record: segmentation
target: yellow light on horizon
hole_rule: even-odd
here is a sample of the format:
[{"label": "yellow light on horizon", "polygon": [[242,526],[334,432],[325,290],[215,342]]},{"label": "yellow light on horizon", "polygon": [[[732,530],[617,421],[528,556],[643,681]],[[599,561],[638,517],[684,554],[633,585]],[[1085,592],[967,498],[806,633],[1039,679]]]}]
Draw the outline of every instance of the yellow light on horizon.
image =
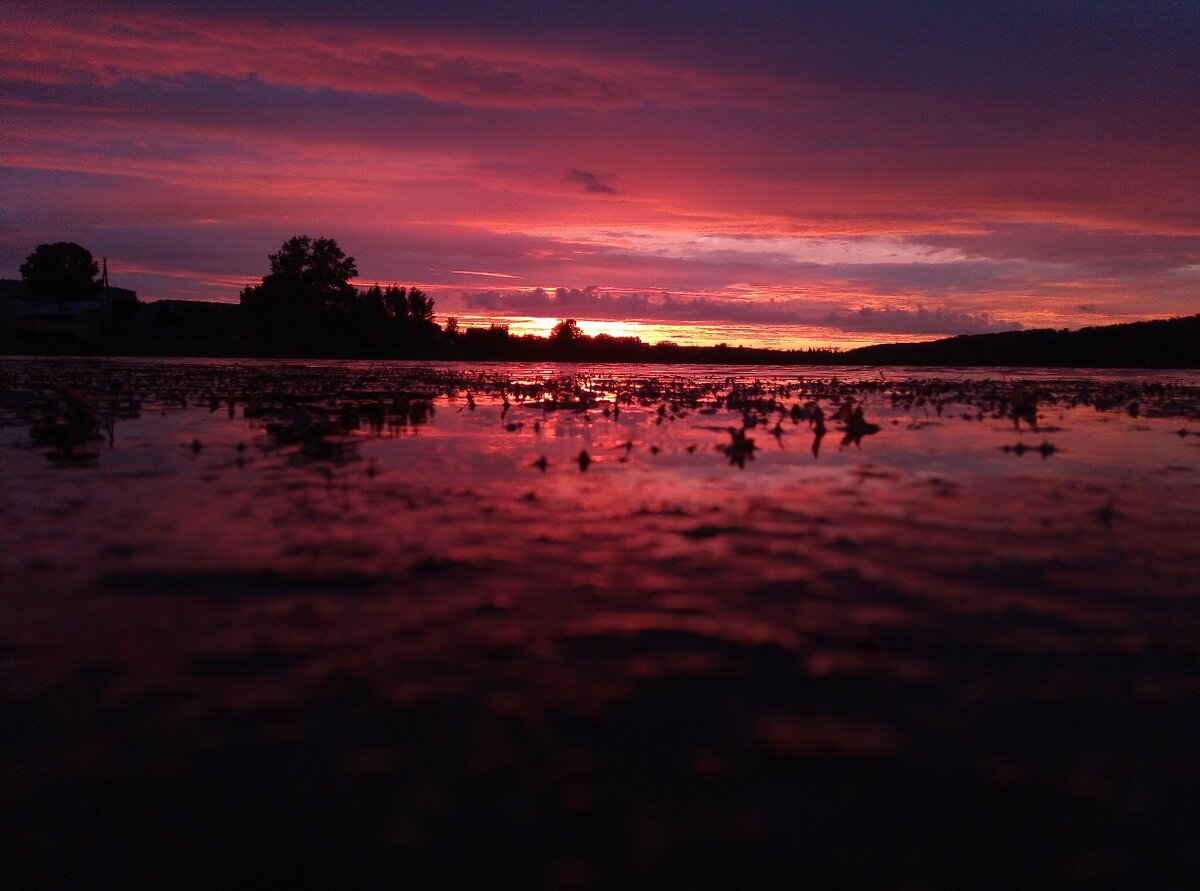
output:
[{"label": "yellow light on horizon", "polygon": [[[653,320],[624,320],[576,318],[579,329],[587,336],[604,334],[614,337],[637,337],[650,346],[665,340],[688,346],[713,346],[725,344],[731,347],[763,347],[777,349],[841,348],[846,349],[883,342],[901,342],[934,339],[928,336],[889,334],[870,335],[859,332],[845,332],[832,328],[793,325],[776,325],[689,321],[668,322]],[[560,321],[562,317],[459,315],[458,320],[461,327],[486,327],[491,324],[506,325],[512,336],[536,335],[545,338]]]}]

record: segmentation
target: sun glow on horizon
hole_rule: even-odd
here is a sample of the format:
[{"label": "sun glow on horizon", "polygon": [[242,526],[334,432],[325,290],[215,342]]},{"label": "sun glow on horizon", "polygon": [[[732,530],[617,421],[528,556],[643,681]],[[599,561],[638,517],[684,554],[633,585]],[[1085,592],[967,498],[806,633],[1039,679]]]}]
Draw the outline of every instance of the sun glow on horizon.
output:
[{"label": "sun glow on horizon", "polygon": [[[668,341],[684,346],[713,346],[720,345],[793,350],[820,348],[850,349],[885,342],[913,342],[935,339],[937,335],[881,334],[842,331],[832,328],[812,326],[748,323],[669,322],[654,320],[622,320],[575,318],[580,330],[587,336],[607,335],[614,338],[635,337],[650,345]],[[493,325],[506,326],[512,336],[534,335],[545,338],[562,319],[557,317],[471,314],[446,314],[455,317],[461,328],[485,328]]]}]

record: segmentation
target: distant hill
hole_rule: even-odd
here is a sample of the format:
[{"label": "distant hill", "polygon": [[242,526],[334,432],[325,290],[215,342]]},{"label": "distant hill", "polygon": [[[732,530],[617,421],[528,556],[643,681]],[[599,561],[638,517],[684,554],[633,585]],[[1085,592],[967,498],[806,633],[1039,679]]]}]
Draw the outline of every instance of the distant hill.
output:
[{"label": "distant hill", "polygon": [[1200,315],[1186,317],[1070,330],[1041,329],[954,337],[930,342],[876,345],[848,350],[840,358],[848,364],[885,365],[1080,367],[1089,368],[1200,368]]}]

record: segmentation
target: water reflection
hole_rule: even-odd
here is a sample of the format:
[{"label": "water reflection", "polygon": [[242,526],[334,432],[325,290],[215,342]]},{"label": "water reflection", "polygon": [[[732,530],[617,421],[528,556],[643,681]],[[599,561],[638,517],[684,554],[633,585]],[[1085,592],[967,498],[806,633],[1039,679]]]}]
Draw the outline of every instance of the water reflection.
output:
[{"label": "water reflection", "polygon": [[[0,625],[0,793],[16,868],[48,885],[84,873],[103,885],[221,886],[223,868],[333,884],[377,867],[426,888],[508,884],[549,887],[792,886],[800,844],[807,875],[851,885],[1020,886],[1088,887],[1100,866],[1109,885],[1179,887],[1189,877],[1187,800],[1200,786],[1200,672],[1200,381],[1145,378],[866,373],[632,368],[434,368],[373,364],[0,360],[0,564],[5,588]],[[282,866],[244,843],[268,835],[285,854]],[[82,470],[46,458],[67,452],[93,455]]]}]

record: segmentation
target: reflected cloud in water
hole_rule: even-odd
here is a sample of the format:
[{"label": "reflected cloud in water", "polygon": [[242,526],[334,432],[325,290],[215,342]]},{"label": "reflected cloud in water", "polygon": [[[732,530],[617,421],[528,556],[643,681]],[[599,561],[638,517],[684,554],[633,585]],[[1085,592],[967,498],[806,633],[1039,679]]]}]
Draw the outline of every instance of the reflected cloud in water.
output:
[{"label": "reflected cloud in water", "polygon": [[[1200,626],[1200,381],[1174,375],[1099,374],[1071,379],[986,372],[553,366],[425,367],[388,363],[0,360],[0,546],[6,591],[0,645],[4,710],[17,717],[4,745],[6,804],[23,815],[24,865],[57,876],[56,840],[67,836],[96,875],[181,879],[138,853],[186,832],[211,857],[269,825],[292,853],[317,846],[401,864],[428,885],[446,884],[447,852],[470,823],[486,838],[463,862],[494,877],[544,887],[547,862],[586,862],[597,887],[681,875],[697,886],[759,869],[770,885],[795,874],[788,852],[798,830],[819,841],[812,870],[877,884],[905,869],[931,832],[978,858],[935,858],[920,874],[931,880],[1050,875],[1058,887],[1081,886],[1074,869],[1103,843],[1118,885],[1149,877],[1168,887],[1187,870],[1179,790],[1200,788],[1194,753],[1200,730],[1179,716],[1200,712],[1195,643]],[[86,838],[53,820],[87,800]],[[135,832],[126,815],[148,806],[155,827]],[[1137,840],[1148,825],[1164,844],[1149,849]],[[1064,820],[1082,828],[1069,840],[1055,833]],[[722,850],[721,859],[697,860],[697,846]],[[202,865],[184,885],[216,877]],[[89,454],[83,465],[46,457]]]}]

